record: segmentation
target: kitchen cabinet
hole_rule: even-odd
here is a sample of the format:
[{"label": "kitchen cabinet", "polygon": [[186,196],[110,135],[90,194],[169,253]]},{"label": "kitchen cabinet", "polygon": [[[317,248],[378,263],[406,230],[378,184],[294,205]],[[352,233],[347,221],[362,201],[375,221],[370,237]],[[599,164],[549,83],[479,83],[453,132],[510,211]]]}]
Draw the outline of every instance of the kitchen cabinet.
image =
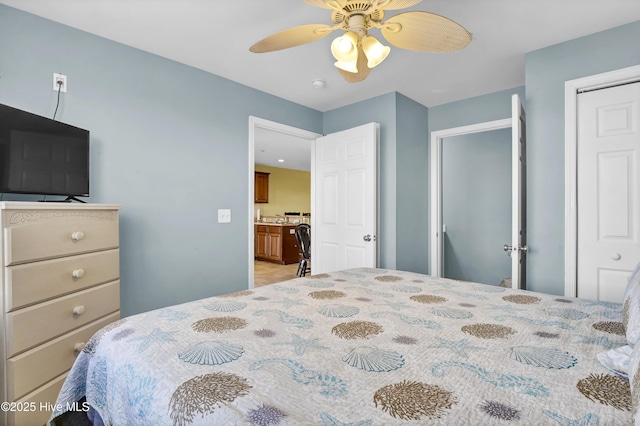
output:
[{"label": "kitchen cabinet", "polygon": [[295,236],[295,229],[296,225],[264,224],[266,225],[255,225],[254,251],[256,259],[282,264],[290,264],[299,262],[299,253],[297,243]]},{"label": "kitchen cabinet", "polygon": [[254,192],[254,203],[268,203],[269,193],[269,173],[255,171]]}]

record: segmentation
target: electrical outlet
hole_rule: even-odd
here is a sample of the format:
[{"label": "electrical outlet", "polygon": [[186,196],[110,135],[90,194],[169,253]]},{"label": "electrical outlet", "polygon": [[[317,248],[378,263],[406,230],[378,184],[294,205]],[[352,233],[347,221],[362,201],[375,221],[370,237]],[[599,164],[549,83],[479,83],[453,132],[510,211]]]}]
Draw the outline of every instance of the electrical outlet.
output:
[{"label": "electrical outlet", "polygon": [[57,73],[53,73],[53,90],[57,92],[58,91],[65,93],[67,92],[67,76],[62,74]]}]

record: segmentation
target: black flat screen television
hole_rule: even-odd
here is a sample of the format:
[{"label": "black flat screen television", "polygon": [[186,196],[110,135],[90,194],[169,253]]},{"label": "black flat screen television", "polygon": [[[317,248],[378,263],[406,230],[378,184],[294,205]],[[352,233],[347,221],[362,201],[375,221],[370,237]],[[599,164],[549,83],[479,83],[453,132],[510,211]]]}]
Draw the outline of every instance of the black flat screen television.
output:
[{"label": "black flat screen television", "polygon": [[69,200],[77,196],[89,196],[89,160],[90,132],[86,130],[8,106],[0,104],[0,193],[17,193],[67,196]]}]

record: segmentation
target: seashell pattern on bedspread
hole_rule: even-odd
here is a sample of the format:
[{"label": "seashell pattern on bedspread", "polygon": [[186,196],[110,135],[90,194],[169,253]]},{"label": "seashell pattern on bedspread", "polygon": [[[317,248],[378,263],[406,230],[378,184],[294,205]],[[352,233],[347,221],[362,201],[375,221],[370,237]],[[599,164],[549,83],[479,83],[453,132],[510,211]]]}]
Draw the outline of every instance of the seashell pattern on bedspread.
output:
[{"label": "seashell pattern on bedspread", "polygon": [[124,318],[98,331],[79,355],[58,396],[56,416],[84,396],[106,425],[447,425],[630,425],[632,405],[629,383],[600,366],[596,354],[627,344],[621,325],[622,306],[433,277],[402,271],[360,268],[291,280],[237,293],[200,300]]}]

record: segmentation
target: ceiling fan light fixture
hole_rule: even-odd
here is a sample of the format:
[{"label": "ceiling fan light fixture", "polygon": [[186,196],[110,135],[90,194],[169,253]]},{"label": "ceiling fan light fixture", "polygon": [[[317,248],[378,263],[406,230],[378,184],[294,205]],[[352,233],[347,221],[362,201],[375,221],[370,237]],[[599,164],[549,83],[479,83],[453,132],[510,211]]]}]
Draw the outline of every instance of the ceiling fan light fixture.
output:
[{"label": "ceiling fan light fixture", "polygon": [[357,65],[357,54],[355,59],[352,61],[337,61],[333,64],[338,68],[351,73],[356,73],[358,72]]},{"label": "ceiling fan light fixture", "polygon": [[357,47],[358,45],[358,36],[353,32],[348,31],[342,36],[335,38],[331,45],[331,51],[335,59],[339,62],[356,62],[358,53]]},{"label": "ceiling fan light fixture", "polygon": [[293,47],[319,40],[335,30],[343,30],[343,34],[331,42],[331,52],[336,60],[335,65],[342,76],[348,83],[357,83],[365,80],[371,70],[385,60],[390,52],[390,47],[383,45],[375,38],[367,34],[370,29],[379,29],[385,41],[396,48],[420,52],[451,52],[463,49],[472,41],[472,34],[459,24],[446,17],[423,11],[409,11],[397,14],[384,21],[385,13],[393,10],[406,9],[415,5],[422,0],[304,0],[308,5],[331,10],[331,21],[334,25],[318,24],[300,25],[275,33],[252,45],[249,50],[255,53],[269,52]]},{"label": "ceiling fan light fixture", "polygon": [[368,60],[367,66],[370,68],[373,68],[381,63],[389,55],[390,51],[390,47],[386,46],[382,44],[374,37],[369,35],[362,40],[362,48]]}]

